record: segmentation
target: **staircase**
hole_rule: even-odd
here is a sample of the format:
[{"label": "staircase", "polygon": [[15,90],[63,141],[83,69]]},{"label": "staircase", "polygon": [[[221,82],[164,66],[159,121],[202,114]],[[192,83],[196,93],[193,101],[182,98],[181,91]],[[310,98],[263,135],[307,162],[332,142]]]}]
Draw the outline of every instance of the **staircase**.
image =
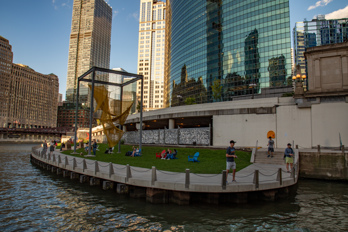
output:
[{"label": "staircase", "polygon": [[258,150],[255,157],[255,161],[254,163],[272,164],[279,165],[285,165],[285,162],[283,158],[284,157],[284,153],[283,152],[279,152],[275,151],[273,154],[273,158],[269,157],[269,158],[267,157],[268,155],[267,151]]}]

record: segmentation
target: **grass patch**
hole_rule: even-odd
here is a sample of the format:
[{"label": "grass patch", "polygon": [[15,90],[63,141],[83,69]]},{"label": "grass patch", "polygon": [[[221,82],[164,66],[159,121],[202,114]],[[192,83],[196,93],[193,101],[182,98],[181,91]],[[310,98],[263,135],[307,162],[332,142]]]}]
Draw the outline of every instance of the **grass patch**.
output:
[{"label": "grass patch", "polygon": [[[121,145],[121,153],[117,153],[118,147],[116,146],[113,154],[103,154],[107,148],[107,144],[98,144],[99,146],[96,157],[86,157],[86,159],[96,160],[106,162],[110,162],[123,165],[129,164],[131,166],[147,168],[152,168],[153,165],[159,170],[178,172],[185,172],[185,169],[189,168],[191,173],[210,174],[217,174],[226,169],[226,149],[189,148],[175,148],[178,152],[177,157],[179,159],[167,160],[156,159],[155,154],[160,152],[167,147],[147,146],[142,146],[142,156],[138,157],[133,157],[125,156],[125,152],[133,150],[131,145]],[[250,165],[251,152],[236,151],[237,157],[236,162],[238,171]],[[195,152],[199,152],[200,154],[198,160],[201,162],[188,162],[188,155],[193,156]],[[79,155],[72,155],[73,150],[63,151],[63,153],[71,156],[82,157]],[[78,153],[88,154],[82,149],[77,149]],[[170,147],[170,150],[175,149]]]}]

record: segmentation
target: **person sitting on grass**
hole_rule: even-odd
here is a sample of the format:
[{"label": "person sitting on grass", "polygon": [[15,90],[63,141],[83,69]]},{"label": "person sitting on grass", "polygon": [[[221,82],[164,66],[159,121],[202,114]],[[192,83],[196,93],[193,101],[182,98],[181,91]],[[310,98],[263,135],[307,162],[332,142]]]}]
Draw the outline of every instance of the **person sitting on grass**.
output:
[{"label": "person sitting on grass", "polygon": [[134,157],[135,153],[138,153],[139,152],[139,148],[137,148],[133,146],[133,151],[131,157]]},{"label": "person sitting on grass", "polygon": [[171,153],[167,154],[166,159],[169,159],[167,160],[172,159],[176,159],[177,152],[175,148],[173,152],[174,153]]},{"label": "person sitting on grass", "polygon": [[165,159],[167,156],[169,151],[170,154],[170,150],[168,148],[168,151],[164,150],[161,152],[161,159]]}]

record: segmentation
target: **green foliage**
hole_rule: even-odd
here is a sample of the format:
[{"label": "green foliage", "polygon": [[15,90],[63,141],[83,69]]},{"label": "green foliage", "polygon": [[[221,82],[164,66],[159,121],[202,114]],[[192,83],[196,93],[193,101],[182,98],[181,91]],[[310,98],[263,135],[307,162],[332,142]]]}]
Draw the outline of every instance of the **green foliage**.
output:
[{"label": "green foliage", "polygon": [[[153,165],[159,170],[178,172],[185,172],[186,169],[190,169],[190,173],[211,174],[217,174],[226,169],[226,150],[224,149],[191,148],[174,148],[178,151],[177,158],[179,159],[169,160],[156,159],[156,153],[160,153],[168,147],[164,147],[142,146],[142,156],[138,157],[125,156],[125,152],[133,150],[131,145],[121,145],[121,153],[117,153],[119,146],[115,146],[113,154],[104,154],[104,153],[108,146],[107,144],[99,144],[99,150],[97,153],[96,157],[86,157],[86,159],[98,160],[99,161],[116,163],[123,165],[129,164],[131,166],[142,167],[151,169]],[[238,158],[236,159],[237,167],[237,171],[238,171],[250,165],[251,152],[236,151]],[[188,162],[188,155],[192,156],[198,151],[200,154],[198,160],[201,162]],[[72,151],[63,151],[64,154],[67,154],[72,156],[81,157],[80,155],[72,155]],[[87,153],[82,149],[78,149],[77,152],[86,155]],[[173,151],[174,147],[169,149]]]},{"label": "green foliage", "polygon": [[219,79],[215,79],[212,86],[213,98],[216,100],[220,100],[221,98],[221,94],[222,86],[220,85],[221,81]]},{"label": "green foliage", "polygon": [[197,103],[195,103],[196,101],[194,97],[193,97],[189,97],[185,99],[185,104],[188,105],[192,105]]}]

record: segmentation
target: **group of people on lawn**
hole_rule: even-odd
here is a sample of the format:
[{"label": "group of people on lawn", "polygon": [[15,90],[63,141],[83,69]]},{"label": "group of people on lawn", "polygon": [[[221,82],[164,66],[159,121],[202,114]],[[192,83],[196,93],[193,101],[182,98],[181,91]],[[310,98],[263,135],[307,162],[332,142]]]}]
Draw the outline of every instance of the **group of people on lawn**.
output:
[{"label": "group of people on lawn", "polygon": [[161,154],[161,159],[165,160],[164,159],[170,160],[168,159],[176,159],[177,151],[175,148],[172,153],[171,151],[168,147],[167,151],[163,150]]},{"label": "group of people on lawn", "polygon": [[[235,149],[234,144],[235,146],[236,141],[232,140],[230,142],[230,146],[227,148],[226,153],[226,181],[228,184],[228,174],[230,169],[232,169],[232,182],[236,182],[235,177],[236,167],[235,158],[238,158],[236,154],[235,153]],[[294,152],[292,148],[290,143],[288,143],[286,148],[284,152],[284,160],[285,158],[287,172],[290,173],[293,168],[294,156]],[[274,150],[274,142],[270,136],[269,139],[267,146],[268,146],[268,157],[269,157],[273,158]],[[290,165],[290,170],[289,168]]]}]

